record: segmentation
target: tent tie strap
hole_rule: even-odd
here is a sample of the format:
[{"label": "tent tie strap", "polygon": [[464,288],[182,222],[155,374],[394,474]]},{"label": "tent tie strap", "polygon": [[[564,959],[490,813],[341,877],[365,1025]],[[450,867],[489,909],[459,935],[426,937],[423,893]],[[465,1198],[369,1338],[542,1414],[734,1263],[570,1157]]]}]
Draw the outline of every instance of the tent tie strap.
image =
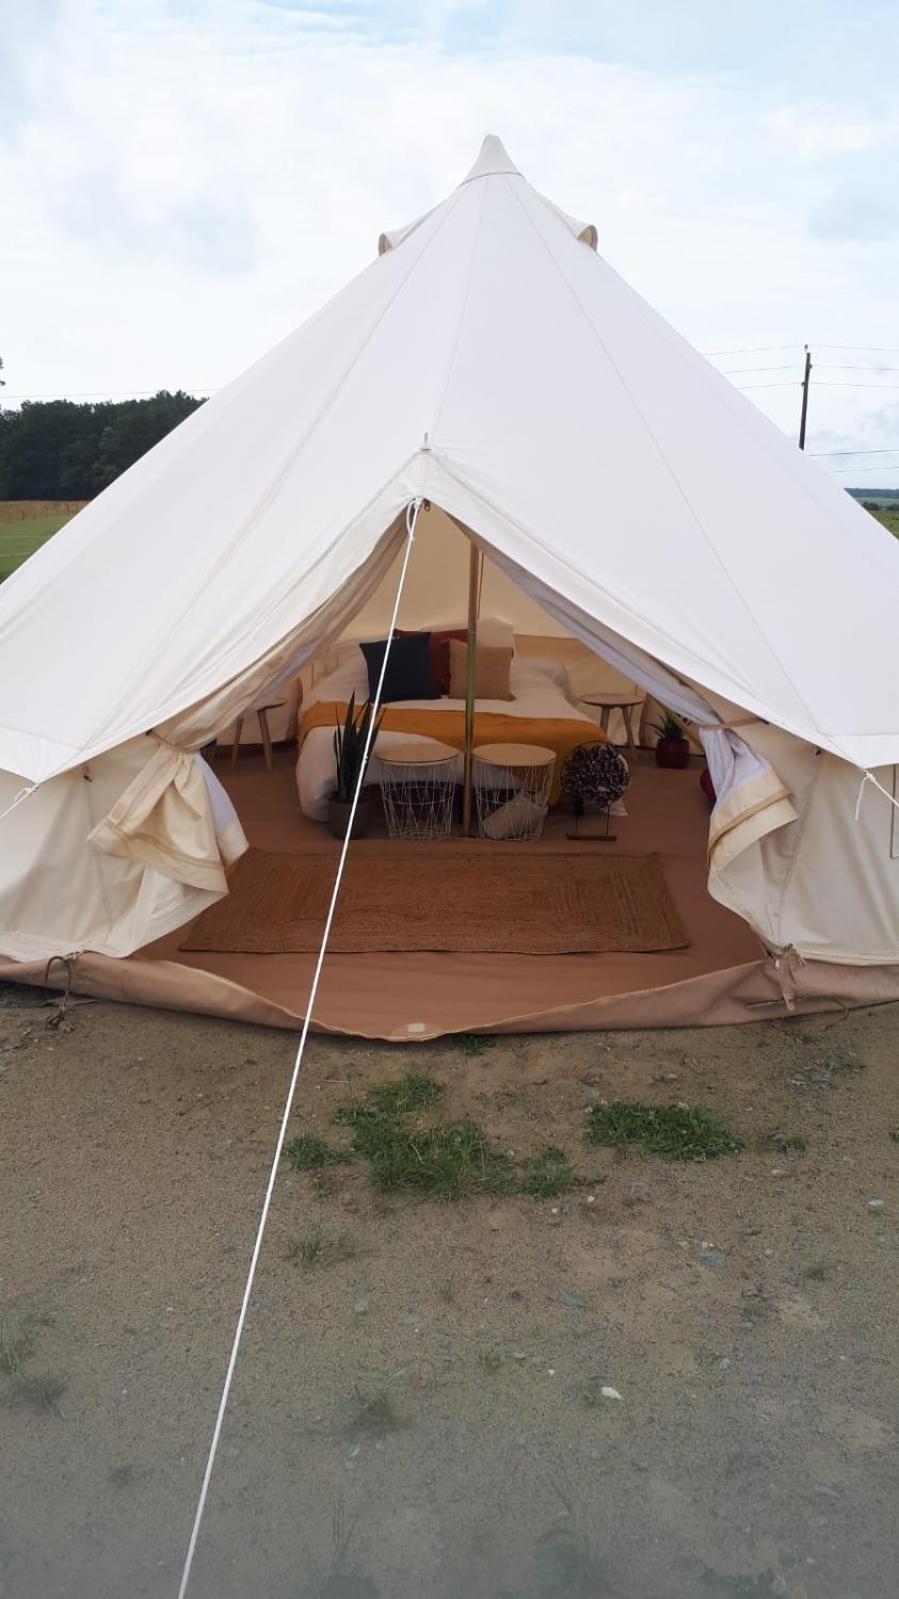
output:
[{"label": "tent tie strap", "polygon": [[791,1012],[795,1009],[795,1003],[798,991],[798,977],[800,969],[806,966],[806,960],[792,944],[781,948],[771,948],[773,972],[787,1010]]},{"label": "tent tie strap", "polygon": [[700,734],[734,730],[754,724],[766,725],[763,718],[753,715],[747,715],[729,720],[717,722],[712,724],[697,724],[694,730]]},{"label": "tent tie strap", "polygon": [[26,799],[35,792],[39,785],[36,783],[24,787],[18,791],[10,805],[0,815],[0,822],[8,816]]}]

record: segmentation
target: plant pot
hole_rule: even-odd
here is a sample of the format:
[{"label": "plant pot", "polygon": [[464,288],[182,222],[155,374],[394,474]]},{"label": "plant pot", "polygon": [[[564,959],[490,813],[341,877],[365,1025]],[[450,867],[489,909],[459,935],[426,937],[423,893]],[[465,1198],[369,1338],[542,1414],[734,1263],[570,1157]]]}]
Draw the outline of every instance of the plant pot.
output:
[{"label": "plant pot", "polygon": [[[328,818],[329,831],[336,838],[343,839],[346,835],[352,807],[351,802],[332,797],[329,801]],[[360,796],[350,837],[354,838],[363,837],[367,830],[369,819],[369,801],[364,794]]]},{"label": "plant pot", "polygon": [[656,763],[659,767],[667,769],[683,769],[688,766],[690,757],[690,741],[685,738],[660,738],[657,743],[655,749],[655,755]]}]

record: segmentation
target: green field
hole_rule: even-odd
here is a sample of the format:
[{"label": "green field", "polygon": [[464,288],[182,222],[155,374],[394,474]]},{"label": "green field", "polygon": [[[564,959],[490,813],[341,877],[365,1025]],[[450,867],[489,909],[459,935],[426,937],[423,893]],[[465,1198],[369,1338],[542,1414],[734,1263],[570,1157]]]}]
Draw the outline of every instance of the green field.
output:
[{"label": "green field", "polygon": [[875,514],[877,518],[894,536],[899,537],[899,506],[894,501],[891,506],[881,505]]},{"label": "green field", "polygon": [[20,565],[67,522],[81,505],[73,502],[2,501],[0,505],[0,582]]},{"label": "green field", "polygon": [[[0,501],[0,583],[70,519],[80,507],[79,503],[28,502]],[[874,515],[894,536],[899,537],[899,503],[893,501],[881,503]]]}]

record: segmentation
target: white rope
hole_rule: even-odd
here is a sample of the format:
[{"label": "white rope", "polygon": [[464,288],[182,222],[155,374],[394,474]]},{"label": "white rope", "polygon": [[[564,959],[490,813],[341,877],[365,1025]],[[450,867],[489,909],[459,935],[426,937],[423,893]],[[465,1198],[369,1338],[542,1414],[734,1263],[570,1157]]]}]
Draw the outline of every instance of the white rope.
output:
[{"label": "white rope", "polygon": [[0,822],[8,816],[28,797],[37,790],[38,784],[33,784],[23,788],[17,793],[12,802],[0,815]]},{"label": "white rope", "polygon": [[240,1345],[278,1170],[289,1122],[340,889],[358,804],[374,735],[387,666],[422,500],[418,497],[407,506],[406,518],[407,540],[390,626],[368,727],[360,770],[352,802],[307,1005],[306,1013],[298,1045],[239,1314],[186,1557],[178,1590],[178,1599],[183,1599],[186,1594]]},{"label": "white rope", "polygon": [[860,784],[854,814],[854,820],[858,822],[860,815],[862,801],[866,785],[870,783],[893,805],[895,809],[899,810],[899,802],[875,777],[871,771],[865,769]]}]

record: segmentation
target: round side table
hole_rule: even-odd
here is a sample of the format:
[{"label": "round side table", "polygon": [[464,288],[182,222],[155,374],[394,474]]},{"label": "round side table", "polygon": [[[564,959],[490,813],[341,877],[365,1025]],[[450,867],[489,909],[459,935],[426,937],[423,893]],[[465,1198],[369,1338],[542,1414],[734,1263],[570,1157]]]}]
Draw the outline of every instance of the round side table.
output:
[{"label": "round side table", "polygon": [[377,749],[377,757],[380,767],[380,785],[389,838],[436,839],[451,837],[455,790],[455,772],[460,752],[437,742],[409,742]]},{"label": "round side table", "polygon": [[555,751],[540,746],[524,744],[489,744],[473,748],[472,776],[480,835],[498,841],[536,841],[541,835],[548,808],[556,759]]},{"label": "round side table", "polygon": [[600,725],[607,734],[612,711],[617,709],[621,712],[626,732],[626,747],[633,751],[638,747],[634,731],[634,715],[644,704],[645,696],[641,694],[629,696],[614,692],[607,694],[598,693],[581,695],[580,699],[583,704],[600,710]]},{"label": "round side table", "polygon": [[272,743],[268,720],[269,712],[283,707],[286,702],[282,699],[253,708],[235,719],[231,758],[232,767],[236,765],[240,747],[242,728],[246,716],[256,715],[258,722],[266,769],[271,772],[273,768],[272,759]]}]

